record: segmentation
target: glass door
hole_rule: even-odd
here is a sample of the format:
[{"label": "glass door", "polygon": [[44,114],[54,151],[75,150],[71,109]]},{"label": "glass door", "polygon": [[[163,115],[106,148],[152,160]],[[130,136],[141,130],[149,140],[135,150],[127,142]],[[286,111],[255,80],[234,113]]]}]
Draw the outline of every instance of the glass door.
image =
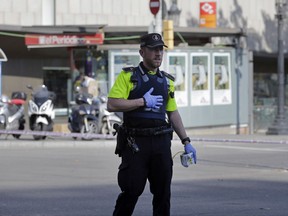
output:
[{"label": "glass door", "polygon": [[43,76],[43,80],[44,86],[45,84],[48,89],[48,90],[53,92],[56,94],[56,98],[54,106],[55,108],[55,112],[56,116],[68,115],[68,101],[70,100],[68,92],[69,86],[69,82],[71,82],[71,77],[70,68],[66,67],[62,67],[58,68],[57,67],[53,68],[46,67],[42,69],[44,69]]}]

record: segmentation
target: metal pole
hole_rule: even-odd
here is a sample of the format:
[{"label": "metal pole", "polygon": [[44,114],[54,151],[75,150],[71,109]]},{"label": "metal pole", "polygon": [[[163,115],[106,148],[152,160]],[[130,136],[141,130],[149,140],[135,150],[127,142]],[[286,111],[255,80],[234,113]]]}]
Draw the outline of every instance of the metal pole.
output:
[{"label": "metal pole", "polygon": [[240,49],[240,44],[239,46],[240,41],[238,37],[237,37],[233,40],[235,40],[235,45],[236,51],[235,49],[236,61],[236,97],[236,134],[239,135],[240,133],[240,81],[241,77],[240,64],[240,60],[242,57]]},{"label": "metal pole", "polygon": [[248,54],[249,58],[249,79],[248,77],[249,83],[249,134],[253,134],[254,132],[254,127],[253,110],[253,99],[254,91],[253,86],[254,82],[253,71],[253,52],[251,51],[250,50]]},{"label": "metal pole", "polygon": [[53,0],[53,24],[55,27],[56,23],[56,0]]},{"label": "metal pole", "polygon": [[0,60],[0,97],[2,94],[2,63]]},{"label": "metal pole", "polygon": [[269,126],[267,133],[265,134],[272,135],[284,135],[288,134],[288,127],[287,120],[285,114],[285,82],[284,61],[284,48],[283,43],[284,39],[283,34],[283,21],[285,17],[285,11],[284,6],[285,8],[286,4],[283,0],[276,0],[276,8],[277,12],[276,16],[278,23],[278,64],[277,68],[278,78],[278,101],[277,114],[274,122],[270,128]]},{"label": "metal pole", "polygon": [[160,8],[158,12],[155,17],[155,27],[154,32],[157,33],[161,34],[162,36],[162,1],[160,1]]}]

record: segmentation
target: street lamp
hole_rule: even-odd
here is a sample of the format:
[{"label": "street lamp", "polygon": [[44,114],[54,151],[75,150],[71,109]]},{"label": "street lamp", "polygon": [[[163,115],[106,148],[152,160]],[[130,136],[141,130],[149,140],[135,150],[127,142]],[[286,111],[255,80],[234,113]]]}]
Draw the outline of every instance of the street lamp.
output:
[{"label": "street lamp", "polygon": [[273,123],[268,129],[267,133],[265,134],[272,135],[287,135],[288,133],[288,126],[284,108],[285,104],[285,81],[284,60],[284,48],[283,43],[284,39],[283,28],[283,22],[285,18],[285,12],[286,0],[276,0],[275,3],[277,13],[276,14],[276,18],[278,22],[278,64],[277,68],[278,78],[278,101],[277,114],[275,119]]},{"label": "street lamp", "polygon": [[177,0],[172,0],[172,3],[170,9],[168,11],[168,18],[169,20],[173,20],[173,22],[175,26],[179,26],[179,18],[181,11],[180,9],[179,11],[177,4]]}]

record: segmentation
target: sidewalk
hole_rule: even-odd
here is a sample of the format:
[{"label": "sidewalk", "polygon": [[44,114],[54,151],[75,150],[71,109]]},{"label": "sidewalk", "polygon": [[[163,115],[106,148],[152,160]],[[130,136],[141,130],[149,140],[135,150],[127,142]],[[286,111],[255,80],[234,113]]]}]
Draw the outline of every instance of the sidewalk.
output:
[{"label": "sidewalk", "polygon": [[[227,126],[219,127],[212,127],[194,128],[190,128],[186,129],[188,134],[192,136],[193,135],[209,135],[214,134],[212,135],[219,134],[236,134],[236,129],[235,127]],[[67,124],[68,124],[68,116],[57,116],[54,121],[54,131],[57,132],[69,132]],[[248,133],[248,129],[243,127],[241,127],[240,130],[240,134],[246,134]]]},{"label": "sidewalk", "polygon": [[[257,140],[267,142],[271,141],[272,142],[281,142],[285,143],[288,142],[288,136],[282,135],[266,135],[264,130],[260,132],[253,134],[249,134],[249,129],[247,128],[240,128],[240,134],[236,134],[236,128],[234,127],[228,126],[224,126],[222,127],[215,127],[193,128],[186,128],[187,133],[192,139],[195,138],[195,139],[200,138],[200,139],[205,137],[207,139],[231,140],[238,139],[242,140],[246,140],[248,142],[252,142],[253,140]],[[58,132],[69,133],[68,124],[67,125],[68,119],[67,115],[62,117],[57,117],[55,120],[54,128],[54,132]],[[175,133],[174,135],[174,139],[178,139],[177,135]]]},{"label": "sidewalk", "polygon": [[[226,142],[236,140],[238,139],[247,142],[261,141],[265,142],[269,142],[269,141],[277,143],[277,142],[288,143],[288,136],[282,135],[266,135],[265,131],[261,131],[257,133],[253,134],[249,134],[249,129],[246,127],[240,127],[240,134],[236,134],[236,128],[231,126],[222,126],[220,127],[214,127],[192,128],[186,128],[187,134],[193,139],[204,139],[202,138],[209,139],[221,140],[221,142]],[[56,118],[55,117],[54,132],[58,132],[69,133],[68,124],[68,116],[61,116]],[[177,135],[174,132],[174,139],[178,139]]]}]

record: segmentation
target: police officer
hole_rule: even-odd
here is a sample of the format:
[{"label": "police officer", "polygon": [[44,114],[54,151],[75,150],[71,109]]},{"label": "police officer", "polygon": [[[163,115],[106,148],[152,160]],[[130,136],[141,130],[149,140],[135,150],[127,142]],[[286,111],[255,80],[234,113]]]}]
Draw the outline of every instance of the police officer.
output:
[{"label": "police officer", "polygon": [[124,68],[118,76],[108,96],[108,110],[112,112],[123,112],[123,126],[126,137],[117,152],[122,158],[118,174],[118,183],[122,192],[118,196],[113,214],[115,216],[128,216],[132,214],[139,197],[143,192],[146,184],[147,178],[150,184],[150,190],[153,195],[153,215],[170,216],[170,205],[172,170],[171,141],[173,129],[182,141],[186,153],[192,153],[194,162],[196,163],[196,151],[190,142],[185,130],[175,102],[173,77],[167,73],[159,70],[163,56],[163,49],[165,45],[160,34],[154,33],[141,36],[141,42],[139,52],[143,59],[137,67]]}]

